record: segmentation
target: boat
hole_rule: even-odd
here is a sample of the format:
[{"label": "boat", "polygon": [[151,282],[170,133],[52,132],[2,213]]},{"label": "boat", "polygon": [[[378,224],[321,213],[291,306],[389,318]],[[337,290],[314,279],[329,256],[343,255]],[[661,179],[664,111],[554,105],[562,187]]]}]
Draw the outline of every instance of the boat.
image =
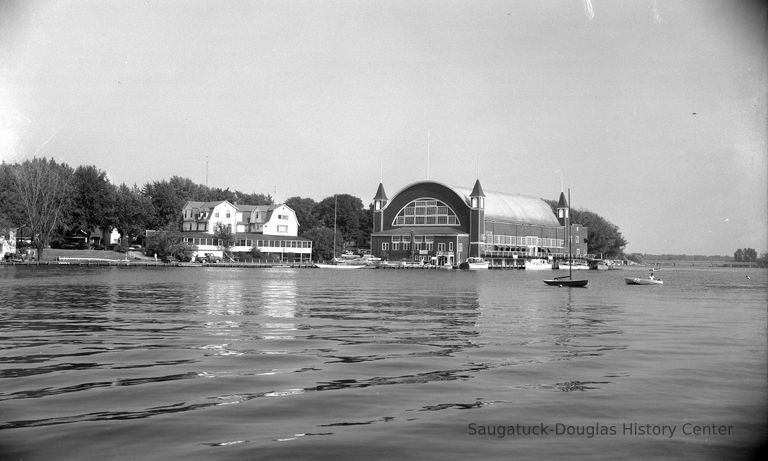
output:
[{"label": "boat", "polygon": [[558,277],[551,279],[544,280],[544,283],[550,286],[567,287],[584,287],[588,284],[588,280],[584,279],[571,279],[569,274],[569,276]]},{"label": "boat", "polygon": [[366,265],[354,264],[332,263],[334,264],[316,263],[315,262],[314,267],[324,269],[360,269],[366,267]]},{"label": "boat", "polygon": [[559,266],[560,269],[584,270],[589,270],[589,265],[583,262],[575,262],[571,263],[561,263]]},{"label": "boat", "polygon": [[572,273],[575,265],[572,259],[572,254],[570,230],[570,223],[569,219],[570,213],[570,190],[569,188],[567,204],[563,191],[561,194],[557,207],[558,213],[558,217],[565,219],[566,234],[568,237],[569,249],[569,256],[568,263],[569,275],[544,280],[544,283],[549,286],[568,287],[586,287],[589,281],[585,279],[573,279]]},{"label": "boat", "polygon": [[624,277],[625,283],[629,285],[663,285],[663,281],[661,279],[657,279],[634,277]]},{"label": "boat", "polygon": [[484,270],[489,269],[489,262],[480,257],[469,257],[466,261],[460,264],[460,269],[467,270]]},{"label": "boat", "polygon": [[537,258],[532,259],[525,260],[525,270],[551,270],[553,267],[552,262],[547,259]]}]

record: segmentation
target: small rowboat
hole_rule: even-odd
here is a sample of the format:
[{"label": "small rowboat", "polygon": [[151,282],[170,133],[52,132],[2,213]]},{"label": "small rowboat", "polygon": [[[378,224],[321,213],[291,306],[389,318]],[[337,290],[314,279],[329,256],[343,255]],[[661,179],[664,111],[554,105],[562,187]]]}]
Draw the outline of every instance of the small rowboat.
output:
[{"label": "small rowboat", "polygon": [[624,277],[625,283],[629,285],[663,285],[663,281],[659,279],[644,278],[634,277]]}]

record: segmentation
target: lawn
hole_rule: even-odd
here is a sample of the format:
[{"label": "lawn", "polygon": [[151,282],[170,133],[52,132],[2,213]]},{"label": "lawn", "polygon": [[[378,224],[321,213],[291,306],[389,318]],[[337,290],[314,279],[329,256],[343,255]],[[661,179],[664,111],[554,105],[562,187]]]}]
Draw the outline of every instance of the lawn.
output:
[{"label": "lawn", "polygon": [[124,253],[108,250],[71,249],[55,249],[47,248],[43,250],[43,256],[42,260],[47,261],[53,261],[59,258],[92,258],[118,260],[123,260],[127,258],[132,260],[139,259],[154,260],[154,258],[147,257],[138,251],[131,251]]}]

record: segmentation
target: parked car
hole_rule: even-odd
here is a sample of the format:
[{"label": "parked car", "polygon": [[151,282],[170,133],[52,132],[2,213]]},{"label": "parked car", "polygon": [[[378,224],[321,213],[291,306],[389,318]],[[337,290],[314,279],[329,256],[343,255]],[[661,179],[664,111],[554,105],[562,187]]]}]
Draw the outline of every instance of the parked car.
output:
[{"label": "parked car", "polygon": [[86,243],[82,242],[66,242],[61,244],[60,248],[63,249],[87,249],[88,247]]},{"label": "parked car", "polygon": [[197,257],[197,261],[203,263],[218,263],[222,261],[222,258],[215,255],[211,253],[206,253],[205,256],[199,256]]}]

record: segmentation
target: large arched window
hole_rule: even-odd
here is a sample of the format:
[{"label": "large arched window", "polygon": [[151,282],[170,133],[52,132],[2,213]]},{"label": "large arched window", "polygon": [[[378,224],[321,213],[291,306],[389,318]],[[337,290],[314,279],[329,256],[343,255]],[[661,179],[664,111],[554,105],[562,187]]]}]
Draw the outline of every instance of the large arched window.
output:
[{"label": "large arched window", "polygon": [[431,198],[420,198],[409,203],[398,212],[392,224],[394,226],[421,225],[449,225],[451,226],[460,225],[459,219],[450,207],[438,200]]}]

